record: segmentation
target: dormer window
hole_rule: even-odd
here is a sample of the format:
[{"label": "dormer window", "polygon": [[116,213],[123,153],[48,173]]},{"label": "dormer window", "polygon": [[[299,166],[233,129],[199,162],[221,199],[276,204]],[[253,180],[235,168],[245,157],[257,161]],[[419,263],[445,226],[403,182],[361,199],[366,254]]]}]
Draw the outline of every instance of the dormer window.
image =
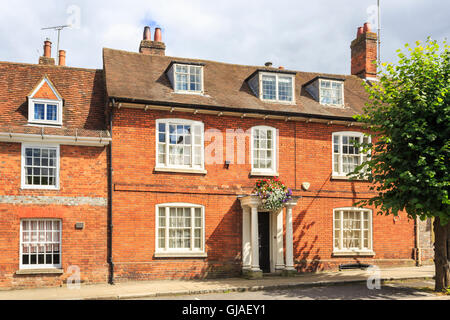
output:
[{"label": "dormer window", "polygon": [[167,74],[176,93],[186,93],[203,94],[203,64],[191,64],[184,62],[172,62],[169,66]]},{"label": "dormer window", "polygon": [[322,105],[331,106],[336,106],[340,107],[344,106],[344,79],[339,79],[329,78],[322,76],[318,76],[305,84],[304,86],[307,92],[317,101]]},{"label": "dormer window", "polygon": [[294,77],[295,73],[289,72],[266,72],[258,70],[248,78],[248,83],[253,92],[262,100],[270,102],[293,103],[294,101]]},{"label": "dormer window", "polygon": [[336,81],[330,80],[320,79],[320,103],[326,105],[334,105],[339,106],[343,105],[343,85],[342,81]]},{"label": "dormer window", "polygon": [[49,80],[45,76],[28,97],[28,122],[31,124],[39,124],[62,125],[62,98]]}]

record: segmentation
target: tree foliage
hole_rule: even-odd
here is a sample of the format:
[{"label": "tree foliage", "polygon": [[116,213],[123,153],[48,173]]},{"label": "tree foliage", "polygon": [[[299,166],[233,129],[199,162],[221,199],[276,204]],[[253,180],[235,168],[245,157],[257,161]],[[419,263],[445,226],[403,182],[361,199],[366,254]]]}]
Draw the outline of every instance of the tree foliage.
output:
[{"label": "tree foliage", "polygon": [[375,205],[381,214],[397,214],[401,211],[406,211],[411,218],[418,216],[424,221],[427,217],[439,217],[442,225],[446,225],[450,219],[450,207],[449,196],[450,176],[449,172],[450,164],[450,58],[449,47],[445,41],[441,46],[429,37],[425,43],[417,42],[414,48],[406,44],[404,49],[397,51],[399,59],[397,64],[382,64],[383,70],[380,74],[379,81],[366,82],[366,89],[369,94],[369,100],[362,115],[355,116],[358,121],[365,123],[365,127],[371,132],[372,142],[358,145],[364,150],[371,153],[371,158],[355,169],[352,176],[367,179],[373,183],[371,189],[376,191],[376,196],[367,200],[360,201],[358,205]]}]

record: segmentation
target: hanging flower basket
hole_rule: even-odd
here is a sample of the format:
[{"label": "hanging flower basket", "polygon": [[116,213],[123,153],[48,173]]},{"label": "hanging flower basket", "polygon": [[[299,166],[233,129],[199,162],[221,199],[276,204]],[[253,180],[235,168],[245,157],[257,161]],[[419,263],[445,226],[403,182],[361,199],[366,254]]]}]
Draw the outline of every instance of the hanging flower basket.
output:
[{"label": "hanging flower basket", "polygon": [[270,211],[276,211],[282,208],[284,204],[288,201],[292,199],[292,190],[286,187],[283,182],[279,181],[279,179],[275,177],[274,179],[265,179],[257,181],[253,192],[257,194],[261,199],[262,207]]}]

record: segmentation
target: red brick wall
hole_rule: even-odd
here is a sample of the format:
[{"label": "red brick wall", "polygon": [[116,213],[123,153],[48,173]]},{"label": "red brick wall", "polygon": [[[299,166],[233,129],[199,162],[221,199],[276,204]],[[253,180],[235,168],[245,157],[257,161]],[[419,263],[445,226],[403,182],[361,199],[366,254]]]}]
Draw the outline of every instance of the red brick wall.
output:
[{"label": "red brick wall", "polygon": [[[377,264],[410,264],[414,245],[414,223],[403,216],[395,222],[392,217],[377,216],[374,210],[373,237],[375,257],[363,259],[355,258],[338,258],[332,256],[332,240],[333,208],[353,206],[354,202],[369,195],[367,183],[331,180],[332,131],[361,131],[357,128],[324,124],[201,115],[182,113],[121,108],[115,111],[113,126],[113,168],[114,172],[113,215],[114,230],[113,249],[117,280],[165,278],[184,278],[229,275],[238,274],[241,256],[241,227],[242,211],[236,195],[250,193],[257,178],[249,176],[251,168],[249,157],[249,140],[246,144],[246,164],[231,164],[227,170],[223,164],[205,164],[206,175],[154,172],[155,160],[155,120],[161,118],[181,118],[204,121],[205,130],[215,128],[223,132],[227,129],[241,129],[245,131],[256,125],[268,125],[279,129],[279,178],[294,190],[294,195],[304,196],[293,210],[294,232],[294,256],[299,270],[336,268],[338,264],[351,261],[370,261]],[[204,205],[206,220],[206,244],[207,258],[154,258],[155,240],[155,205],[168,202],[186,202]],[[307,192],[301,190],[302,182],[308,182],[312,185]]]},{"label": "red brick wall", "polygon": [[[56,201],[49,204],[39,204],[37,199],[33,199],[38,203],[20,203],[26,196],[71,197],[103,198],[106,204],[107,193],[106,164],[106,149],[97,147],[60,146],[60,190],[20,190],[21,164],[21,143],[0,143],[0,195],[3,199],[0,203],[0,270],[0,287],[28,287],[61,285],[68,276],[67,267],[71,265],[80,266],[81,280],[87,283],[98,282],[105,282],[107,278],[106,249],[106,229],[107,209],[106,205],[98,205],[84,204],[82,199],[80,205],[70,205]],[[61,275],[19,275],[15,274],[19,269],[20,218],[54,218],[62,220],[62,267],[65,273]],[[75,222],[84,222],[85,226],[83,230],[75,230]],[[5,200],[5,196],[15,196],[15,203]]]}]

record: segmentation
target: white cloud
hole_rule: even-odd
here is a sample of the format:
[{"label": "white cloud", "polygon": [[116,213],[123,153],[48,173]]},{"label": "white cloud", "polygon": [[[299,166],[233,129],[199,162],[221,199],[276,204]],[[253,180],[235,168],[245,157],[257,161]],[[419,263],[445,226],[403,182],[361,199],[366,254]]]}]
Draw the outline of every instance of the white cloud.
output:
[{"label": "white cloud", "polygon": [[[102,46],[137,52],[144,25],[159,26],[163,28],[163,40],[167,45],[166,54],[176,56],[208,59],[240,64],[261,65],[270,60],[275,66],[282,65],[288,69],[337,73],[350,73],[350,43],[355,37],[357,27],[369,19],[367,8],[375,4],[377,0],[317,1],[304,0],[292,1],[281,0],[275,1],[230,1],[193,0],[189,1],[173,0],[81,1],[67,0],[63,1],[49,0],[32,1],[18,0],[12,1],[0,0],[0,13],[0,60],[36,63],[42,52],[43,39],[50,36],[53,43],[53,54],[56,55],[56,31],[41,31],[41,27],[65,24],[70,16],[67,12],[67,8],[74,5],[80,8],[80,29],[64,29],[61,34],[61,49],[67,50],[67,64],[73,66],[95,68],[102,68]],[[450,2],[437,0],[405,0],[389,1],[382,0],[382,57],[386,60],[393,61],[396,49],[404,43],[426,38],[429,34],[437,39],[448,35],[450,27],[446,14],[450,8]]]}]

